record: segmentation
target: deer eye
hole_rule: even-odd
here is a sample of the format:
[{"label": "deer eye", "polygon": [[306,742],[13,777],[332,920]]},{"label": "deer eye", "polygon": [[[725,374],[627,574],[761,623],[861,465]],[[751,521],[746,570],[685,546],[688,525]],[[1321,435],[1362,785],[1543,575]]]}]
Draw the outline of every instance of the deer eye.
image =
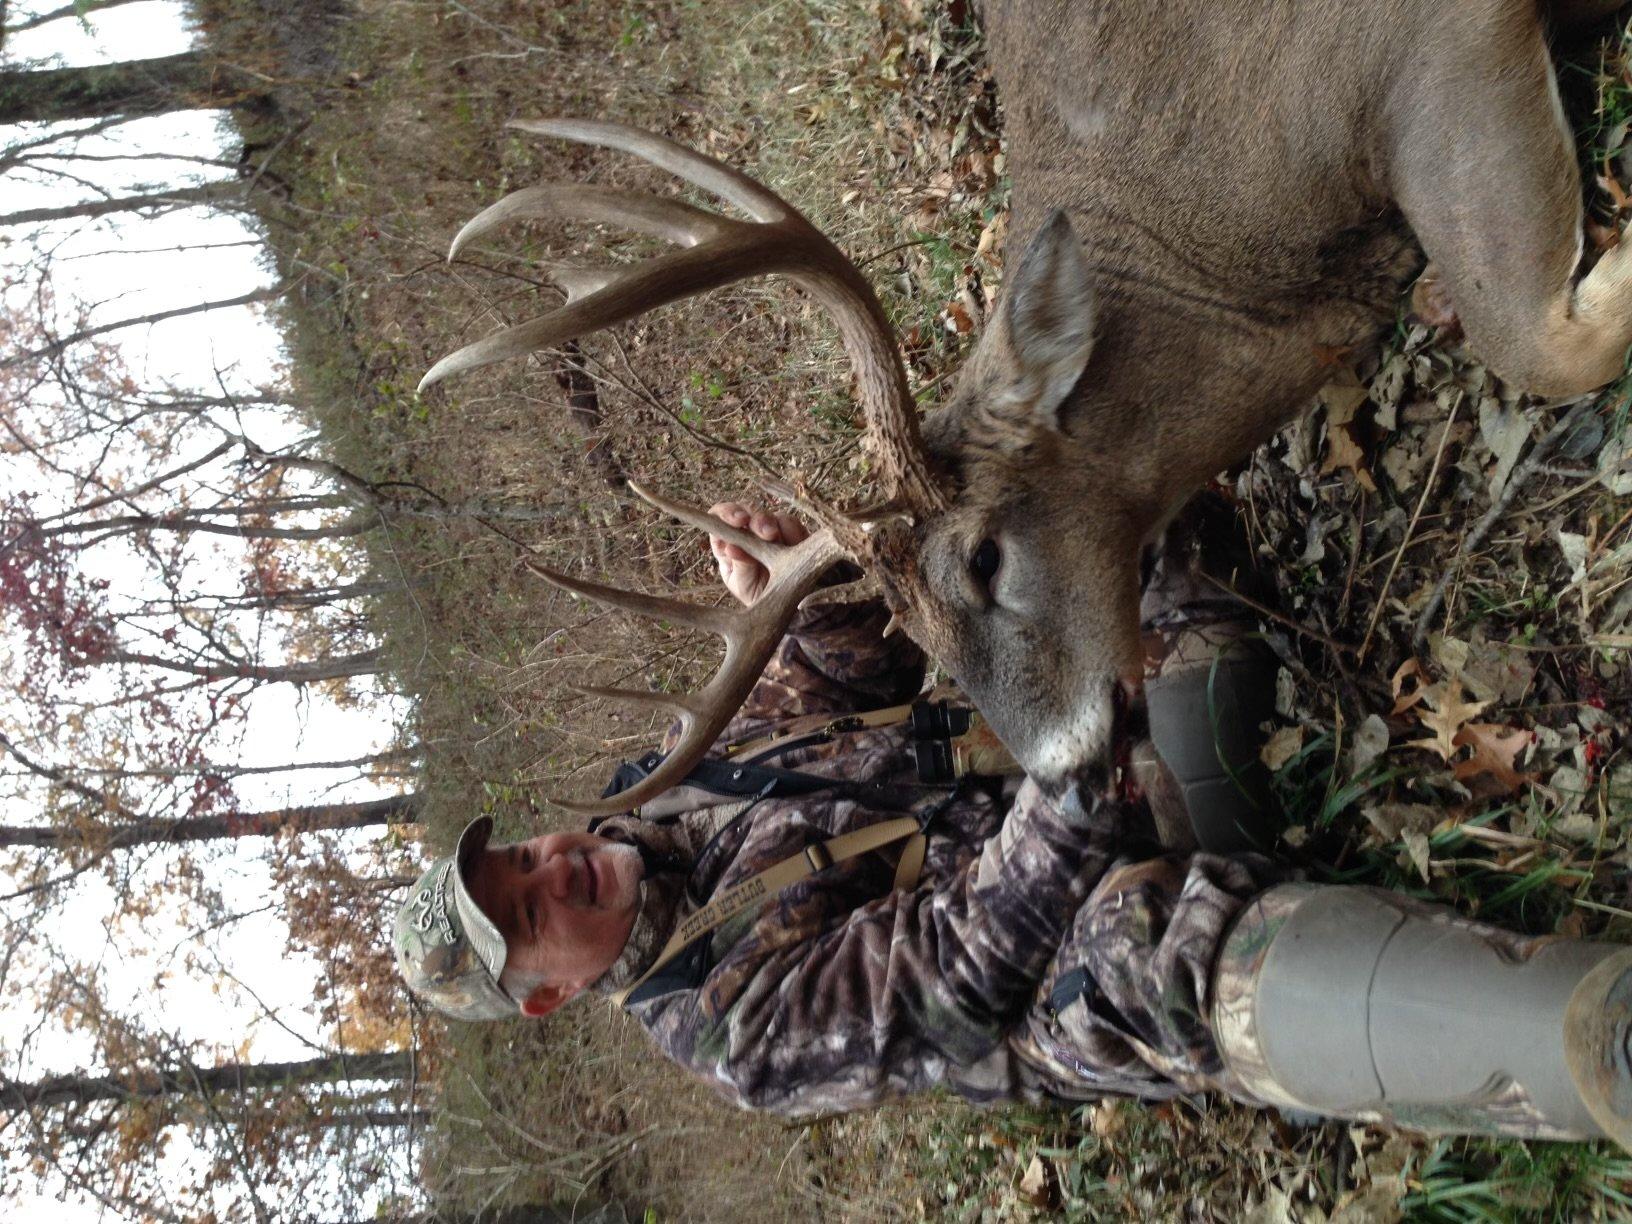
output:
[{"label": "deer eye", "polygon": [[986,537],[977,547],[970,562],[970,570],[977,583],[990,594],[991,584],[999,569],[1001,561],[1000,551],[995,541]]}]

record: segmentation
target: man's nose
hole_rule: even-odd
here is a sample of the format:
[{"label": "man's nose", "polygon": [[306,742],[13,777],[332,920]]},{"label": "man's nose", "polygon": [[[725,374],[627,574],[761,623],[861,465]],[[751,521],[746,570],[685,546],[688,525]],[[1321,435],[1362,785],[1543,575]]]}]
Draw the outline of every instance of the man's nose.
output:
[{"label": "man's nose", "polygon": [[551,897],[558,900],[564,900],[570,897],[572,882],[573,867],[570,857],[564,853],[556,852],[545,858],[538,869],[543,878],[546,889]]}]

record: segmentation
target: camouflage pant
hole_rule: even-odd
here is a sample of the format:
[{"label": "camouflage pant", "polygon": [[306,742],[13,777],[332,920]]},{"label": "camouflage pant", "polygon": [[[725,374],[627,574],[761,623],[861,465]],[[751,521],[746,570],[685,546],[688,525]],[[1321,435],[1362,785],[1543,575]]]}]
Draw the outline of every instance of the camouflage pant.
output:
[{"label": "camouflage pant", "polygon": [[1054,1096],[1087,1101],[1109,1093],[1157,1100],[1200,1090],[1219,1090],[1250,1104],[1263,1102],[1224,1069],[1209,1022],[1210,982],[1227,929],[1249,899],[1289,877],[1289,870],[1259,855],[1217,856],[1199,853],[1114,864],[1078,911],[1073,928],[1053,960],[1036,1001],[1010,1044]]}]

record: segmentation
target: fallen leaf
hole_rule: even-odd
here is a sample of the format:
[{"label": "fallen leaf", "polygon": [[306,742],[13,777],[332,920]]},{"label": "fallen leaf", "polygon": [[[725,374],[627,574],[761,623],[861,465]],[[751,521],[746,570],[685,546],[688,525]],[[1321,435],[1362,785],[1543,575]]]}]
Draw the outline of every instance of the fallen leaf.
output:
[{"label": "fallen leaf", "polygon": [[1399,1202],[1405,1191],[1404,1179],[1392,1179],[1381,1184],[1375,1184],[1348,1192],[1337,1203],[1327,1224],[1395,1224],[1404,1217]]},{"label": "fallen leaf", "polygon": [[1112,1138],[1122,1129],[1126,1117],[1119,1101],[1109,1100],[1090,1106],[1090,1127],[1095,1137],[1104,1140]]},{"label": "fallen leaf", "polygon": [[1554,836],[1579,843],[1591,843],[1597,840],[1599,829],[1598,821],[1594,817],[1582,812],[1575,812],[1555,820],[1550,826],[1550,832]]},{"label": "fallen leaf", "polygon": [[[1424,689],[1420,682],[1421,670],[1420,663],[1414,658],[1409,658],[1399,666],[1391,678],[1391,694],[1395,699],[1395,703],[1391,710],[1391,716],[1400,714],[1422,702]],[[1401,693],[1406,681],[1417,677],[1418,682],[1410,693]]]},{"label": "fallen leaf", "polygon": [[1469,758],[1456,764],[1452,772],[1459,781],[1466,781],[1481,775],[1489,775],[1502,787],[1502,793],[1511,793],[1526,785],[1530,779],[1529,775],[1519,772],[1516,767],[1517,756],[1534,740],[1532,734],[1527,730],[1501,725],[1469,722],[1455,736],[1455,745],[1472,750]]},{"label": "fallen leaf", "polygon": [[1479,403],[1478,418],[1481,437],[1497,461],[1495,469],[1490,479],[1489,495],[1493,502],[1499,498],[1530,436],[1530,421],[1517,407],[1504,405],[1496,397],[1487,396]]},{"label": "fallen leaf", "polygon": [[1416,830],[1407,830],[1402,833],[1401,838],[1412,865],[1417,869],[1424,883],[1429,882],[1430,845],[1427,835]]},{"label": "fallen leaf", "polygon": [[1369,492],[1376,492],[1376,485],[1366,465],[1364,450],[1353,437],[1352,428],[1348,425],[1330,424],[1327,434],[1327,457],[1319,471],[1320,476],[1345,469],[1353,471],[1357,482]]},{"label": "fallen leaf", "polygon": [[1391,802],[1363,806],[1362,812],[1369,824],[1388,842],[1399,840],[1407,830],[1424,834],[1433,830],[1444,817],[1444,813],[1439,807],[1426,804]]},{"label": "fallen leaf", "polygon": [[1302,746],[1304,732],[1301,726],[1282,727],[1274,732],[1260,750],[1260,759],[1271,772],[1277,771],[1296,755]]},{"label": "fallen leaf", "polygon": [[1411,746],[1436,751],[1444,761],[1450,761],[1458,749],[1456,737],[1464,725],[1491,703],[1485,701],[1467,702],[1461,699],[1462,687],[1460,680],[1454,679],[1443,684],[1431,685],[1422,690],[1422,695],[1430,710],[1416,710],[1416,716],[1426,728],[1434,733],[1432,738],[1413,742]]},{"label": "fallen leaf", "polygon": [[1493,700],[1510,705],[1519,703],[1529,690],[1536,674],[1536,664],[1531,654],[1499,643],[1476,640],[1469,644],[1469,651],[1463,671],[1463,681],[1474,697]]},{"label": "fallen leaf", "polygon": [[1597,457],[1597,480],[1618,497],[1632,495],[1632,430],[1619,443],[1611,441],[1604,444]]},{"label": "fallen leaf", "polygon": [[1457,324],[1459,319],[1449,292],[1438,279],[1436,267],[1429,265],[1413,285],[1410,298],[1411,313],[1427,325],[1449,327]]},{"label": "fallen leaf", "polygon": [[1346,377],[1339,378],[1321,388],[1317,395],[1327,410],[1328,425],[1348,425],[1354,418],[1359,409],[1369,398],[1367,389],[1351,371],[1345,371]]},{"label": "fallen leaf", "polygon": [[1380,465],[1395,490],[1402,492],[1412,489],[1423,475],[1430,460],[1430,454],[1416,437],[1402,434],[1382,452]]},{"label": "fallen leaf", "polygon": [[1557,528],[1554,533],[1566,563],[1572,567],[1571,583],[1577,582],[1585,575],[1587,559],[1589,554],[1589,542],[1587,536]]},{"label": "fallen leaf", "polygon": [[1432,633],[1429,638],[1429,653],[1443,674],[1450,676],[1459,676],[1465,669],[1469,655],[1469,644],[1464,640],[1440,633]]},{"label": "fallen leaf", "polygon": [[1389,743],[1389,731],[1387,725],[1381,717],[1374,713],[1368,715],[1356,730],[1349,755],[1349,777],[1358,777],[1387,750]]},{"label": "fallen leaf", "polygon": [[1292,1224],[1291,1199],[1287,1192],[1279,1187],[1270,1186],[1262,1202],[1253,1205],[1240,1216],[1241,1224]]},{"label": "fallen leaf", "polygon": [[1021,1197],[1034,1207],[1045,1208],[1049,1205],[1049,1192],[1047,1170],[1040,1155],[1034,1154],[1018,1185],[1018,1191]]}]

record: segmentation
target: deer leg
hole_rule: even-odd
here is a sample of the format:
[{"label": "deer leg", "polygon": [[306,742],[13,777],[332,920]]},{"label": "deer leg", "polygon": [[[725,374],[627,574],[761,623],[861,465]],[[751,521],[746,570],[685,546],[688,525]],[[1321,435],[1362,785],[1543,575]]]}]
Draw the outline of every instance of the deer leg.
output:
[{"label": "deer leg", "polygon": [[1527,3],[1501,6],[1448,6],[1444,13],[1483,10],[1439,28],[1417,61],[1404,64],[1391,106],[1394,122],[1391,176],[1395,196],[1440,276],[1475,352],[1505,379],[1541,395],[1568,395],[1590,390],[1620,375],[1632,335],[1632,242],[1609,251],[1585,276],[1576,276],[1582,245],[1581,194],[1571,135],[1565,123],[1539,14]]}]

